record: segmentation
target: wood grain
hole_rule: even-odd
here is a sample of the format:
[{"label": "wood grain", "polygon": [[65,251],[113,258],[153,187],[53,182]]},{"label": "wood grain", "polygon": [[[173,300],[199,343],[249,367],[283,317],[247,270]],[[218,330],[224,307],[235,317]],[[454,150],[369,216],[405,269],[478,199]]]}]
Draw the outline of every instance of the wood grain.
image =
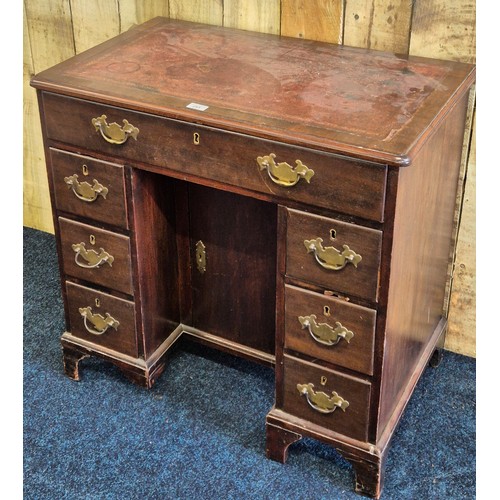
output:
[{"label": "wood grain", "polygon": [[[476,57],[475,1],[469,0],[457,0],[451,3],[444,0],[426,0],[415,3],[411,32],[410,53],[416,55],[468,62],[474,62]],[[473,309],[465,305],[475,303],[475,266],[469,256],[468,263],[456,261],[452,266],[450,274],[454,271],[457,279],[449,280],[451,287],[445,302],[445,314],[448,312],[451,321],[445,345],[447,349],[456,350],[464,354],[475,355],[475,319]],[[462,202],[465,193],[471,198],[476,187],[467,185],[475,176],[468,174],[469,162],[469,142],[475,134],[475,129],[471,130],[473,113],[469,112],[464,141],[464,151],[461,170],[459,178],[455,219],[457,224],[456,231],[456,252],[461,251],[475,246],[475,236],[473,228],[461,230],[461,221],[471,221],[475,219],[474,204]],[[469,109],[474,110],[474,91],[472,94]],[[466,271],[460,268],[460,264],[466,265]],[[464,286],[462,298],[460,289]],[[465,326],[466,332],[460,328]]]},{"label": "wood grain", "polygon": [[[352,304],[342,300],[298,288],[290,285],[285,285],[285,348],[294,350],[303,354],[346,368],[370,375],[373,375],[373,358],[376,311],[368,308]],[[307,328],[303,328],[298,319],[299,316],[308,316],[312,314],[316,315],[318,324],[325,323],[334,328],[337,322],[355,334],[348,343],[342,338],[337,344],[328,346],[315,341]]]},{"label": "wood grain", "polygon": [[[399,173],[388,298],[380,408],[379,436],[387,424],[405,387],[415,378],[414,372],[437,326],[441,322],[447,272],[453,232],[453,215],[455,206],[456,192],[449,186],[457,186],[468,96],[464,96],[459,104],[448,116],[438,132],[432,137],[421,151],[418,159],[409,169],[400,169]],[[413,188],[419,184],[419,191]]]},{"label": "wood grain", "polygon": [[183,0],[170,0],[170,17],[174,19],[178,19],[215,25],[223,25],[223,0],[191,0],[187,1]]},{"label": "wood grain", "polygon": [[101,0],[70,0],[71,10],[71,15],[76,53],[79,53],[107,40],[120,33],[120,17],[118,0],[111,0],[104,2]]},{"label": "wood grain", "polygon": [[[476,275],[476,170],[476,144],[474,134],[471,145],[463,203],[462,214],[457,246],[454,275],[448,316],[449,324],[445,348],[458,353],[475,357],[476,353],[475,333],[476,329],[476,295],[475,291]],[[475,122],[472,128],[475,129]]]},{"label": "wood grain", "polygon": [[118,0],[120,20],[120,32],[126,31],[134,25],[138,25],[158,16],[169,17],[169,0]]},{"label": "wood grain", "polygon": [[[285,354],[284,358],[283,411],[321,426],[325,428],[356,439],[367,440],[368,412],[371,389],[371,384],[359,378],[346,375],[328,368],[299,359]],[[297,384],[313,384],[315,392],[324,392],[330,396],[333,390],[350,403],[345,412],[338,408],[333,413],[327,414],[320,413],[313,409],[308,403],[305,395],[301,395],[297,388]],[[326,377],[326,384],[321,384],[321,377]]]},{"label": "wood grain", "polygon": [[474,0],[455,0],[451,2],[447,0],[419,0],[415,5],[412,20],[410,42],[410,54],[448,60],[454,60],[471,63],[475,63],[476,39],[476,31],[475,27],[476,13]]},{"label": "wood grain", "polygon": [[[92,226],[61,217],[59,217],[59,223],[64,271],[67,275],[131,295],[133,294],[131,261],[130,239],[128,237]],[[113,257],[111,264],[105,262],[97,267],[89,268],[81,267],[78,263],[87,264],[81,253],[78,257],[71,245],[84,243],[86,250],[93,250],[99,254],[102,248]],[[90,243],[91,235],[95,236],[95,244]]]},{"label": "wood grain", "polygon": [[229,27],[253,31],[276,34],[280,34],[280,0],[224,0],[224,26]]},{"label": "wood grain", "polygon": [[[346,295],[363,298],[373,302],[378,300],[379,271],[381,251],[382,232],[361,226],[342,222],[337,220],[288,209],[287,234],[287,262],[286,273],[288,277],[296,278],[322,286],[327,290],[339,292]],[[341,252],[343,245],[348,245],[350,249],[361,255],[362,259],[355,268],[350,262],[343,269],[337,270],[326,269],[317,262],[313,253],[308,252],[303,241],[322,238],[324,248],[332,246]],[[334,230],[335,238],[331,237]]]},{"label": "wood grain", "polygon": [[345,17],[344,44],[351,46],[368,48],[376,50],[387,51],[408,54],[412,8],[412,2],[407,0],[397,0],[389,2],[385,0],[346,0]]},{"label": "wood grain", "polygon": [[51,204],[47,176],[44,159],[44,150],[36,90],[29,86],[29,82],[34,73],[34,63],[31,50],[31,40],[27,20],[26,9],[23,10],[23,136],[23,225],[48,232],[53,233],[54,231]]},{"label": "wood grain", "polygon": [[[50,149],[55,203],[58,210],[98,221],[104,224],[119,226],[123,228],[128,227],[124,187],[124,177],[123,166],[107,162],[99,161],[87,156],[72,154],[56,149]],[[102,192],[105,196],[98,194],[94,201],[88,201],[80,199],[65,181],[66,178],[77,174],[77,183],[87,183],[93,185],[96,180],[104,188]],[[82,173],[85,165],[87,174]]]},{"label": "wood grain", "polygon": [[341,0],[284,0],[282,3],[281,20],[281,35],[341,44],[342,42],[344,11],[344,2]]},{"label": "wood grain", "polygon": [[[75,336],[132,357],[137,357],[137,341],[135,329],[135,306],[133,302],[119,298],[97,290],[70,282],[66,282],[68,301],[70,328],[71,334]],[[104,317],[107,313],[120,323],[116,329],[110,328],[101,335],[89,333],[85,326],[83,318],[80,313],[78,308],[91,307],[93,314],[99,314]],[[96,306],[96,298],[99,302],[99,307]],[[87,325],[92,328],[92,322]]]},{"label": "wood grain", "polygon": [[33,61],[33,72],[37,73],[73,56],[75,52],[70,4],[69,0],[24,0],[27,20],[27,27],[31,43],[30,44]]},{"label": "wood grain", "polygon": [[[190,234],[190,260],[192,264],[191,286],[193,299],[193,327],[266,353],[274,353],[275,338],[276,288],[276,205],[192,184],[189,188]],[[196,243],[201,240],[205,246],[206,260],[206,271],[201,273],[196,265]]]}]

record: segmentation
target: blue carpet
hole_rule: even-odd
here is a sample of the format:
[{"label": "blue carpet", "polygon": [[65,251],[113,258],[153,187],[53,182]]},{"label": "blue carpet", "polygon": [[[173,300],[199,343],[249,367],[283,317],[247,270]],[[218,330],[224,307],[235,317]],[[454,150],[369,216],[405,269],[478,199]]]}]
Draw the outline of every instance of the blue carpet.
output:
[{"label": "blue carpet", "polygon": [[[124,378],[117,368],[92,357],[81,362],[81,382],[74,382],[64,375],[59,341],[64,325],[54,236],[24,228],[24,499],[33,499],[147,499],[360,499],[353,491],[353,473],[350,465],[331,448],[313,440],[305,439],[291,446],[287,464],[281,465],[265,458],[265,416],[274,403],[273,370],[218,352],[201,348],[177,352],[151,391],[135,386]],[[393,440],[387,461],[383,499],[475,499],[475,359],[446,352],[439,369],[427,369],[410,402]]]}]

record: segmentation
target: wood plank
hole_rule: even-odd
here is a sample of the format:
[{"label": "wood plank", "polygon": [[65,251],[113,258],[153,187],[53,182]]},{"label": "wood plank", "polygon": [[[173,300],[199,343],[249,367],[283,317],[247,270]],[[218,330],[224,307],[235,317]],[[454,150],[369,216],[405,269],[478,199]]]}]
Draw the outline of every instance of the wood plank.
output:
[{"label": "wood plank", "polygon": [[399,53],[408,53],[412,10],[412,2],[405,0],[396,0],[389,2],[385,0],[346,0],[346,6],[344,40],[345,45]]},{"label": "wood plank", "polygon": [[[476,351],[475,333],[476,329],[476,252],[475,248],[476,200],[475,192],[476,188],[476,147],[475,134],[473,134],[471,144],[463,202],[463,206],[457,245],[454,276],[451,294],[449,313],[449,325],[445,348],[458,353],[475,357]],[[475,131],[475,119],[473,129]]]},{"label": "wood plank", "polygon": [[35,90],[28,85],[33,72],[33,62],[26,11],[24,8],[23,10],[23,132],[23,225],[48,232],[54,233],[49,192],[44,160],[44,151],[41,132],[40,120]]},{"label": "wood plank", "polygon": [[240,29],[275,34],[280,34],[280,0],[224,0],[224,26]]},{"label": "wood plank", "polygon": [[342,38],[344,11],[344,2],[341,0],[282,0],[281,28],[281,35],[315,40],[334,43],[342,43]]},{"label": "wood plank", "polygon": [[209,24],[214,25],[222,25],[223,21],[223,0],[170,0],[170,17],[176,19]]},{"label": "wood plank", "polygon": [[120,20],[118,6],[118,0],[110,0],[106,1],[98,0],[70,0],[72,19],[76,53],[79,53],[107,40],[119,34],[120,30]]},{"label": "wood plank", "polygon": [[134,25],[138,25],[158,16],[169,17],[169,0],[119,0],[120,28],[120,32],[126,31]]},{"label": "wood plank", "polygon": [[419,0],[415,5],[413,15],[410,42],[410,54],[431,57],[439,59],[456,60],[464,62],[475,62],[476,42],[476,30],[475,25],[476,19],[475,0],[455,0],[451,2],[447,0]]},{"label": "wood plank", "polygon": [[33,72],[37,73],[73,56],[75,54],[75,50],[71,17],[71,10],[69,0],[45,0],[41,2],[37,0],[25,0],[27,27],[31,44],[31,49],[33,60]]},{"label": "wood plank", "polygon": [[[474,160],[469,163],[467,154],[471,135],[471,119],[469,119],[466,128],[461,173],[458,184],[456,218],[458,235],[456,252],[455,277],[450,282],[451,290],[445,303],[445,315],[448,311],[450,322],[445,347],[450,350],[473,356],[475,352],[475,312],[466,305],[475,302],[475,259],[467,251],[472,235],[471,228],[462,229],[461,224],[475,218],[474,204],[462,203],[464,199],[464,188],[468,198],[472,200],[475,185],[467,186],[475,174],[469,175],[468,165],[474,165]],[[457,0],[450,2],[443,0],[423,0],[416,3],[413,14],[410,44],[410,54],[435,58],[471,62],[475,62],[476,35],[475,28],[476,15],[474,0]],[[473,109],[475,95],[472,95],[469,108]],[[461,263],[466,268],[460,268]]]},{"label": "wood plank", "polygon": [[467,114],[466,118],[463,144],[462,149],[462,157],[458,182],[456,193],[456,204],[454,216],[454,228],[452,248],[450,250],[450,254],[447,281],[447,286],[443,308],[443,315],[447,318],[450,304],[451,291],[453,280],[454,269],[456,254],[456,248],[459,235],[460,223],[465,184],[466,180],[472,135],[476,131],[472,127],[475,109],[475,97],[476,99],[475,84],[470,89]]}]

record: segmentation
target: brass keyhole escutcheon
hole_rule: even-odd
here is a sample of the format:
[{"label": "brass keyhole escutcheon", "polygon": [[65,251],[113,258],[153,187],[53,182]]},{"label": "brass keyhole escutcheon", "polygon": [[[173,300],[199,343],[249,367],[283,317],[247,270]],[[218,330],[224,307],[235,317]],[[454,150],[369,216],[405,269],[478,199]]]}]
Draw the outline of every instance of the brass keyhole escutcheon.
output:
[{"label": "brass keyhole escutcheon", "polygon": [[99,298],[95,298],[95,305],[98,309],[100,306],[100,300]]},{"label": "brass keyhole escutcheon", "polygon": [[90,243],[93,245],[95,245],[96,241],[96,239],[94,235],[92,233],[89,238]]},{"label": "brass keyhole escutcheon", "polygon": [[203,274],[206,270],[206,255],[205,248],[206,248],[204,244],[200,239],[196,244],[196,253],[195,253],[197,268],[199,272]]},{"label": "brass keyhole escutcheon", "polygon": [[331,315],[331,311],[329,306],[324,306],[323,313],[324,311],[324,316],[330,317],[329,316]]},{"label": "brass keyhole escutcheon", "polygon": [[82,171],[83,175],[88,176],[89,174],[88,168],[86,164],[83,164],[82,167]]},{"label": "brass keyhole escutcheon", "polygon": [[200,143],[200,134],[196,132],[193,135],[193,141],[195,145],[199,145]]},{"label": "brass keyhole escutcheon", "polygon": [[322,386],[325,386],[327,382],[327,377],[325,376],[321,376],[320,382]]}]

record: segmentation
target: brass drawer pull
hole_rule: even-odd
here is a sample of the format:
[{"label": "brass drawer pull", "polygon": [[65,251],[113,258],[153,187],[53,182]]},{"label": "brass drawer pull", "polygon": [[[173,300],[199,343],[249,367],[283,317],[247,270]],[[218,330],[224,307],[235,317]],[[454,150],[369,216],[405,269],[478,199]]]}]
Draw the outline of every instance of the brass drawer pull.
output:
[{"label": "brass drawer pull", "polygon": [[[95,314],[92,312],[92,308],[88,306],[89,307],[79,308],[79,312],[84,320],[84,325],[87,331],[92,334],[97,335],[101,335],[105,333],[108,329],[110,327],[114,328],[116,331],[119,326],[121,324],[108,313],[107,312],[105,317],[99,314]],[[93,327],[88,326],[88,321],[90,321]]]},{"label": "brass drawer pull", "polygon": [[276,155],[272,152],[270,155],[256,158],[261,170],[266,169],[271,180],[276,184],[285,187],[292,187],[296,185],[302,177],[308,184],[314,175],[314,171],[303,164],[301,160],[296,160],[296,167],[294,168],[286,162],[281,162],[276,164],[275,160]]},{"label": "brass drawer pull", "polygon": [[130,135],[136,140],[139,132],[139,129],[131,124],[125,119],[123,119],[123,127],[114,122],[108,125],[106,121],[107,116],[103,114],[99,117],[91,119],[96,131],[99,131],[105,140],[110,143],[119,145],[125,143]]},{"label": "brass drawer pull", "polygon": [[323,247],[322,243],[324,239],[320,238],[309,240],[303,240],[308,253],[313,252],[316,260],[323,268],[336,271],[344,268],[350,262],[355,268],[362,259],[362,256],[350,249],[348,245],[343,245],[343,251],[341,252],[332,246],[330,247]]},{"label": "brass drawer pull", "polygon": [[[88,250],[85,248],[85,244],[86,243],[82,242],[77,244],[73,244],[72,248],[75,253],[75,262],[79,267],[86,268],[97,268],[106,263],[111,267],[115,258],[101,247],[99,253],[92,249]],[[80,260],[83,259],[84,261]]]},{"label": "brass drawer pull", "polygon": [[301,324],[303,329],[307,328],[312,338],[317,342],[323,345],[330,346],[335,345],[343,338],[348,344],[355,334],[346,328],[339,322],[335,322],[335,328],[326,323],[316,323],[317,316],[313,314],[308,316],[299,316],[298,319]]},{"label": "brass drawer pull", "polygon": [[108,188],[103,186],[95,179],[93,179],[93,185],[92,185],[85,181],[81,182],[78,181],[78,174],[74,174],[64,178],[65,183],[67,184],[69,189],[71,189],[77,198],[85,202],[94,202],[101,195],[105,200],[108,193]]},{"label": "brass drawer pull", "polygon": [[333,390],[330,396],[324,392],[314,392],[314,385],[311,383],[306,384],[297,384],[297,389],[300,395],[305,395],[310,406],[315,410],[321,413],[326,414],[333,413],[337,408],[341,408],[344,412],[349,405],[350,404]]}]

